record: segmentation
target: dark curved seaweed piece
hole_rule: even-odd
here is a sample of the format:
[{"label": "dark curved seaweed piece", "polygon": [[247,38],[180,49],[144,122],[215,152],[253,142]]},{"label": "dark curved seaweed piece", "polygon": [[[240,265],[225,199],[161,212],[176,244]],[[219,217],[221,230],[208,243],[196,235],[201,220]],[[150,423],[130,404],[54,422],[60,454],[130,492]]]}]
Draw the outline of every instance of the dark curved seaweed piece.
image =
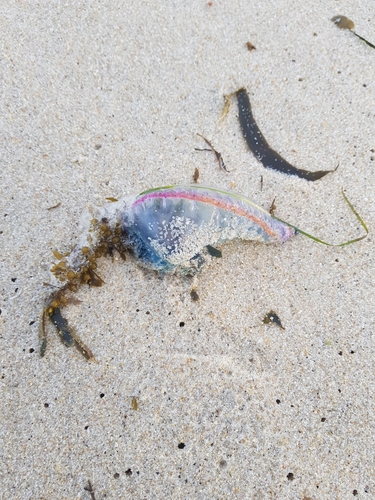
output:
[{"label": "dark curved seaweed piece", "polygon": [[56,327],[60,335],[62,341],[67,347],[71,347],[74,343],[74,339],[72,335],[66,319],[62,317],[61,312],[59,308],[54,308],[52,314],[51,312],[50,318]]},{"label": "dark curved seaweed piece", "polygon": [[[95,360],[93,353],[91,351],[76,334],[69,326],[67,320],[63,317],[61,313],[60,308],[56,307],[49,315],[51,320],[57,328],[60,335],[62,341],[66,347],[70,347],[75,345],[76,347],[87,360]],[[41,355],[43,358],[45,351],[46,347],[45,342],[42,344]]]},{"label": "dark curved seaweed piece", "polygon": [[316,181],[334,170],[312,172],[296,168],[281,157],[278,153],[271,149],[256,123],[252,113],[249,97],[245,88],[241,88],[236,93],[239,111],[239,119],[242,132],[245,139],[251,151],[255,156],[265,167],[290,175],[295,175],[309,181]]},{"label": "dark curved seaweed piece", "polygon": [[210,255],[217,258],[221,258],[222,256],[222,252],[214,247],[210,245],[207,245],[206,247],[209,254]]},{"label": "dark curved seaweed piece", "polygon": [[263,320],[263,323],[266,324],[273,323],[280,327],[281,329],[285,330],[285,329],[282,325],[281,321],[277,314],[272,310],[270,312],[266,314]]}]

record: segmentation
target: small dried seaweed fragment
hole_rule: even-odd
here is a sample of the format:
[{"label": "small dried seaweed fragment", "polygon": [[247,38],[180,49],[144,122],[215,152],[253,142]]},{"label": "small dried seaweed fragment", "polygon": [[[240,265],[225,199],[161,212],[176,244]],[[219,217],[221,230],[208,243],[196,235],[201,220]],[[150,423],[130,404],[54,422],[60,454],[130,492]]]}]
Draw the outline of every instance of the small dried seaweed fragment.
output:
[{"label": "small dried seaweed fragment", "polygon": [[270,215],[272,215],[273,216],[276,209],[277,208],[275,204],[276,197],[275,197],[272,202],[270,207],[269,210]]},{"label": "small dried seaweed fragment", "polygon": [[61,202],[59,202],[55,205],[47,208],[48,211],[50,211],[57,208],[61,206]]},{"label": "small dried seaweed fragment", "polygon": [[222,256],[222,252],[214,247],[210,245],[207,245],[206,247],[209,254],[210,255],[217,258],[221,258]]},{"label": "small dried seaweed fragment", "polygon": [[335,15],[331,20],[338,28],[343,29],[347,29],[351,31],[352,33],[369,46],[375,49],[375,45],[374,45],[354,31],[354,26],[355,26],[353,21],[346,17],[341,15]]},{"label": "small dried seaweed fragment", "polygon": [[280,327],[281,329],[285,330],[285,329],[282,325],[281,321],[277,314],[272,310],[268,313],[267,313],[263,319],[263,323],[266,324],[273,323]]},{"label": "small dried seaweed fragment", "polygon": [[320,171],[312,172],[305,170],[299,169],[293,166],[281,157],[278,153],[271,149],[256,123],[252,113],[249,97],[246,89],[242,88],[236,92],[239,112],[239,119],[242,132],[250,150],[255,156],[265,167],[290,175],[295,175],[309,181],[315,181],[323,177],[333,171]]},{"label": "small dried seaweed fragment", "polygon": [[233,92],[232,94],[224,95],[224,104],[220,118],[221,121],[223,121],[226,117],[229,111],[230,106],[231,102],[231,99],[233,95]]},{"label": "small dried seaweed fragment", "polygon": [[93,488],[90,480],[88,480],[88,486],[86,486],[85,485],[84,490],[89,492],[92,500],[94,500],[96,499],[95,495],[94,490]]},{"label": "small dried seaweed fragment", "polygon": [[332,17],[331,21],[335,23],[340,29],[347,29],[352,30],[354,27],[354,22],[348,18],[344,16],[339,15],[335,15],[337,16]]},{"label": "small dried seaweed fragment", "polygon": [[134,395],[132,398],[131,404],[132,408],[134,411],[138,410],[138,401],[136,397]]},{"label": "small dried seaweed fragment", "polygon": [[198,168],[195,168],[193,176],[193,182],[196,183],[197,183],[199,178],[200,172]]},{"label": "small dried seaweed fragment", "polygon": [[194,148],[198,151],[212,151],[214,154],[218,162],[219,166],[219,168],[221,168],[227,172],[229,173],[224,163],[221,153],[215,150],[212,145],[210,141],[200,134],[198,133],[197,135],[203,139],[209,147],[211,149],[202,149]]}]

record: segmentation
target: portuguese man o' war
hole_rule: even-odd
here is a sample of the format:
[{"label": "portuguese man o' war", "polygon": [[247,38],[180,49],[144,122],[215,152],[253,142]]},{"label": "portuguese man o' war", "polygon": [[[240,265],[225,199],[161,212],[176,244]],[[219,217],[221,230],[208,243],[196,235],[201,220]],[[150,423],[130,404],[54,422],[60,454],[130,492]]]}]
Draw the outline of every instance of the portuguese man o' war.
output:
[{"label": "portuguese man o' war", "polygon": [[73,251],[65,255],[54,252],[55,257],[60,261],[51,268],[53,275],[64,285],[50,296],[44,311],[41,332],[41,355],[45,355],[46,345],[45,321],[48,316],[58,329],[61,339],[66,346],[75,345],[87,359],[94,359],[93,354],[69,326],[59,310],[67,303],[66,292],[77,290],[80,284],[86,283],[95,286],[101,286],[103,282],[96,272],[97,265],[96,260],[102,256],[110,255],[117,250],[125,260],[125,254],[128,250],[141,265],[162,273],[179,273],[185,275],[193,275],[199,272],[204,262],[202,252],[205,247],[219,245],[232,240],[249,240],[267,243],[283,243],[296,233],[295,229],[271,216],[268,212],[248,199],[236,193],[198,185],[160,187],[145,191],[136,196],[128,196],[100,207],[91,207],[83,213],[80,225],[80,239]]},{"label": "portuguese man o' war", "polygon": [[[129,196],[119,200],[113,199],[102,207],[91,207],[85,210],[81,218],[79,242],[71,252],[64,254],[53,252],[59,262],[51,267],[51,272],[62,285],[50,296],[44,309],[41,325],[41,356],[45,355],[46,347],[45,321],[48,317],[57,328],[62,341],[67,347],[75,345],[88,360],[95,360],[92,352],[69,326],[67,321],[61,314],[61,308],[67,304],[67,292],[76,292],[81,283],[99,287],[104,283],[96,272],[98,259],[117,251],[125,261],[127,253],[133,255],[138,263],[160,273],[177,273],[191,276],[199,273],[204,263],[204,249],[235,240],[249,240],[267,243],[283,243],[298,232],[320,243],[331,246],[345,246],[364,239],[368,233],[367,227],[343,191],[343,197],[365,231],[364,235],[337,245],[333,245],[317,238],[276,217],[243,196],[232,192],[199,185],[156,187],[135,196]],[[192,300],[199,300],[195,291]]]},{"label": "portuguese man o' war", "polygon": [[186,274],[199,271],[202,262],[200,253],[204,247],[217,245],[236,239],[260,241],[267,243],[282,243],[296,233],[293,229],[271,217],[266,211],[249,200],[237,194],[201,186],[174,186],[148,190],[137,197],[130,204],[128,209],[124,206],[122,210],[122,227],[127,236],[124,242],[126,247],[132,248],[139,260],[148,267],[163,272],[179,271]]}]

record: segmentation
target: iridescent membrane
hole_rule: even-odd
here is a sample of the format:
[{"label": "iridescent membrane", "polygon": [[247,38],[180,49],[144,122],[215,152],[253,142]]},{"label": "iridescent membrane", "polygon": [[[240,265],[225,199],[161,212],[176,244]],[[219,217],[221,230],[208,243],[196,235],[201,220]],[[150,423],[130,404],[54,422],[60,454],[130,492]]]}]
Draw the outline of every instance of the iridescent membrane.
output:
[{"label": "iridescent membrane", "polygon": [[123,242],[125,246],[132,248],[138,258],[149,267],[161,271],[168,272],[179,268],[183,271],[198,269],[203,262],[200,253],[207,245],[215,246],[235,239],[260,241],[266,243],[282,243],[295,234],[293,229],[273,218],[269,213],[246,198],[234,193],[202,186],[193,185],[189,186],[178,186],[162,187],[146,191],[137,196],[122,214],[122,222],[123,232],[126,238]]}]

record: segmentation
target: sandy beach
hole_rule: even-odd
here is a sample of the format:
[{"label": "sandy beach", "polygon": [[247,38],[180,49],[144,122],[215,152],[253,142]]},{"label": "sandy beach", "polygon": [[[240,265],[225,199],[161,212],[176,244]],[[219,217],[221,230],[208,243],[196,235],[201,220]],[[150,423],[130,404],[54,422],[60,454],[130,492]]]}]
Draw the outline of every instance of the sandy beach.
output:
[{"label": "sandy beach", "polygon": [[[375,351],[374,318],[375,138],[375,50],[349,31],[337,28],[330,18],[342,14],[355,22],[355,32],[375,44],[374,1],[293,0],[271,1],[100,1],[88,2],[6,2],[1,5],[0,193],[1,291],[0,318],[0,498],[5,500],[206,499],[346,500],[375,498]],[[370,230],[366,239],[345,247],[324,246],[300,234],[279,246],[240,241],[221,246],[222,258],[209,257],[197,279],[144,270],[131,255],[124,263],[117,253],[98,262],[98,273],[105,283],[101,288],[82,286],[63,313],[94,354],[97,363],[85,360],[78,350],[64,347],[52,323],[47,324],[47,351],[41,359],[39,332],[42,311],[54,284],[49,268],[55,261],[52,251],[70,252],[78,240],[80,215],[85,208],[158,186],[191,183],[198,167],[200,184],[240,192],[267,210],[275,199],[275,215],[334,245],[361,236],[365,231],[341,195],[343,190]],[[223,119],[224,95],[246,88],[256,122],[270,146],[295,167],[311,171],[338,169],[314,182],[266,169],[250,151],[241,133],[235,97]],[[204,135],[221,154],[227,170],[222,169],[200,135]],[[262,320],[272,310],[278,315],[284,329]]]}]

